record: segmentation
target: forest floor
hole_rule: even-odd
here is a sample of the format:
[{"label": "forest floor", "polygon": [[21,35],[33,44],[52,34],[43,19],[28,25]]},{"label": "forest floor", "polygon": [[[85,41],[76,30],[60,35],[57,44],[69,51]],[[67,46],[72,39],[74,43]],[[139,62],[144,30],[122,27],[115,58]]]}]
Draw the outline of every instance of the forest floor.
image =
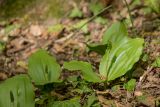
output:
[{"label": "forest floor", "polygon": [[[57,61],[62,65],[64,61],[76,60],[80,60],[89,62],[94,66],[94,70],[98,71],[98,67],[100,60],[101,56],[94,52],[88,52],[86,44],[93,43],[98,43],[100,42],[105,31],[113,22],[123,20],[126,22],[128,29],[129,36],[134,37],[140,37],[145,39],[144,49],[143,53],[143,57],[135,66],[134,74],[133,78],[137,79],[137,86],[133,92],[129,92],[123,88],[123,83],[128,80],[121,80],[118,87],[114,92],[111,87],[106,90],[100,90],[97,88],[95,88],[96,94],[100,103],[105,107],[111,107],[111,105],[117,107],[152,107],[160,105],[160,68],[156,67],[152,67],[151,65],[160,55],[160,16],[154,12],[146,13],[144,11],[142,4],[131,4],[131,13],[133,21],[133,28],[132,26],[126,6],[122,3],[118,5],[113,3],[111,8],[108,9],[99,16],[94,19],[86,24],[82,29],[76,30],[75,31],[74,27],[78,28],[87,20],[92,16],[95,10],[90,11],[88,2],[81,2],[79,6],[74,7],[80,9],[82,13],[73,13],[73,18],[69,17],[64,17],[57,20],[52,20],[42,22],[36,21],[26,24],[23,18],[17,18],[7,21],[0,22],[0,38],[1,48],[4,48],[0,55],[0,80],[2,81],[6,79],[15,75],[27,73],[28,68],[27,65],[28,57],[37,50],[41,48],[46,50],[57,58]],[[65,77],[71,74],[64,73],[63,76]],[[82,14],[82,16],[75,16],[78,14]],[[143,78],[143,81],[140,80]],[[102,84],[97,85],[101,86]]]}]

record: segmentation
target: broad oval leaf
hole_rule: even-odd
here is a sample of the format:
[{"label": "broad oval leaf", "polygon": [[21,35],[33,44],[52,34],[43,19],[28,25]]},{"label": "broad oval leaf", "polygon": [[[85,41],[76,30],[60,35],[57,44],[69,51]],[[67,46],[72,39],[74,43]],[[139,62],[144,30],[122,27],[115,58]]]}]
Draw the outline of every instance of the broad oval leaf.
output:
[{"label": "broad oval leaf", "polygon": [[137,39],[128,39],[128,41],[115,46],[111,48],[113,49],[107,50],[100,63],[100,67],[99,68],[100,74],[106,78],[109,81],[113,80],[123,75],[129,70],[131,69],[134,64],[138,61],[140,56],[142,53],[144,40],[139,38],[135,38]]},{"label": "broad oval leaf", "polygon": [[112,45],[116,44],[120,44],[122,42],[126,42],[124,40],[128,41],[127,40],[128,36],[127,29],[124,23],[122,22],[117,22],[113,24],[104,34],[102,39],[102,43],[104,44],[108,44],[110,41]]},{"label": "broad oval leaf", "polygon": [[30,81],[28,76],[23,74],[24,75],[19,75],[8,79],[0,84],[0,107],[33,107],[35,106],[34,97],[35,95],[34,94],[33,87],[31,81]]},{"label": "broad oval leaf", "polygon": [[80,98],[73,98],[73,99],[62,101],[56,101],[52,103],[49,103],[47,107],[81,107],[80,100]]},{"label": "broad oval leaf", "polygon": [[90,63],[81,61],[71,61],[69,62],[65,62],[63,66],[64,68],[72,71],[80,70],[82,74],[84,79],[89,82],[102,82],[102,81],[95,72],[94,72]]},{"label": "broad oval leaf", "polygon": [[56,59],[52,56],[50,56],[47,52],[43,50],[40,50],[36,52],[37,53],[32,54],[30,58],[29,59],[29,65],[28,63],[29,69],[29,74],[33,81],[36,85],[42,85],[54,82],[58,82],[60,81],[59,79],[61,71],[60,66],[56,61]]}]

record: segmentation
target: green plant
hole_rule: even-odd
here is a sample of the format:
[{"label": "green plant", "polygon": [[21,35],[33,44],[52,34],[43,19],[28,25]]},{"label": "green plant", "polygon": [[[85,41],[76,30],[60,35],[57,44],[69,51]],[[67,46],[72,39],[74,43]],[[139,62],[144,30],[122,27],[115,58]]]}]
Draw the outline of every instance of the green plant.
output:
[{"label": "green plant", "polygon": [[158,0],[149,0],[145,1],[147,5],[151,8],[152,8],[153,11],[157,13],[160,13],[160,1]]},{"label": "green plant", "polygon": [[10,33],[11,32],[19,28],[21,26],[18,24],[15,24],[11,25],[6,26],[5,30],[4,28],[5,34],[5,35],[9,35]]},{"label": "green plant", "polygon": [[34,99],[34,92],[32,84],[28,76],[26,75],[20,75],[16,76],[5,81],[0,84],[0,107],[34,107],[35,104]]},{"label": "green plant", "polygon": [[143,43],[143,39],[135,38],[137,39],[131,39],[126,42],[125,41],[122,43],[118,45],[113,46],[110,50],[107,50],[100,63],[100,65],[99,70],[101,75],[109,81],[113,80],[123,75],[132,68],[132,66],[139,60],[141,53],[142,55]]},{"label": "green plant", "polygon": [[125,82],[124,87],[127,91],[134,91],[136,84],[136,80],[134,79],[129,80],[126,84]]},{"label": "green plant", "polygon": [[105,25],[108,21],[106,21],[108,20],[104,18],[99,16],[100,17],[95,18],[94,22],[95,21],[97,23]]},{"label": "green plant", "polygon": [[80,9],[76,6],[75,6],[71,12],[69,16],[71,18],[76,18],[76,17],[80,18],[84,15],[83,14]]},{"label": "green plant", "polygon": [[47,54],[47,52],[43,50],[40,50],[35,53],[29,58],[29,62],[27,63],[29,63],[28,68],[29,66],[29,71],[28,73],[33,81],[36,85],[44,85],[50,83],[56,82],[60,82],[59,78],[60,76],[61,71],[60,66],[56,61],[57,60],[53,57]]},{"label": "green plant", "polygon": [[156,58],[156,59],[152,64],[153,67],[160,67],[160,56]]},{"label": "green plant", "polygon": [[95,72],[93,72],[91,64],[86,62],[80,61],[72,61],[68,62],[65,62],[63,66],[64,68],[72,71],[80,70],[81,71],[83,76],[86,81],[93,82],[101,82],[101,80],[97,75]]},{"label": "green plant", "polygon": [[[110,81],[122,76],[123,75],[132,68],[132,67],[139,59],[142,53],[144,40],[140,38],[137,38],[133,39],[128,37],[128,35],[127,30],[125,26],[122,22],[118,22],[114,24],[104,33],[104,35],[102,40],[102,44],[108,44],[108,47],[104,55],[101,60],[99,68],[99,76],[94,73],[94,78],[95,77],[102,77],[104,81]],[[95,80],[91,78],[92,76],[88,76],[88,78],[86,78],[86,73],[89,73],[83,68],[88,69],[92,68],[90,67],[92,66],[87,66],[83,67],[84,66],[86,62],[85,61],[83,65],[82,62],[72,61],[70,62],[68,62],[64,63],[64,68],[68,69],[69,70],[81,70],[82,73],[85,79],[90,82],[95,82]],[[76,64],[76,69],[72,69],[73,65],[74,67]],[[94,72],[92,71],[90,70],[90,72]],[[81,66],[83,69],[82,71]],[[99,82],[101,81],[96,81]],[[82,64],[79,64],[80,63]],[[67,65],[69,66],[66,66]]]},{"label": "green plant", "polygon": [[88,33],[88,23],[85,23],[88,21],[85,19],[83,20],[82,20],[73,25],[73,28],[76,29],[81,29],[85,34]]},{"label": "green plant", "polygon": [[101,107],[99,102],[98,101],[97,96],[96,98],[95,94],[91,94],[93,95],[88,96],[87,102],[85,103],[83,107]]},{"label": "green plant", "polygon": [[[93,93],[93,92],[88,85],[95,83],[109,82],[119,77],[123,76],[126,72],[130,70],[134,64],[138,61],[140,56],[142,52],[144,40],[139,38],[132,39],[128,37],[127,30],[125,26],[122,22],[117,22],[110,27],[105,33],[103,37],[102,43],[100,45],[96,45],[96,47],[101,47],[103,51],[99,51],[103,56],[100,63],[99,70],[99,74],[94,72],[90,63],[81,61],[72,61],[64,63],[63,68],[67,69],[70,71],[80,71],[82,75],[82,79],[78,79],[78,77],[72,77],[68,78],[67,82],[69,82],[75,88],[74,92],[78,92],[79,94],[88,93]],[[40,91],[43,91],[41,96],[36,103],[46,107],[78,107],[82,106],[79,102],[80,102],[80,96],[73,96],[73,98],[68,99],[60,101],[55,97],[51,95],[51,91],[56,89],[56,84],[66,87],[68,86],[64,83],[67,81],[60,79],[61,71],[60,65],[57,63],[55,58],[47,53],[45,50],[40,50],[30,56],[28,63],[28,72],[29,76],[27,75],[21,75],[13,77],[5,81],[4,83],[0,84],[0,93],[2,96],[0,96],[0,107],[32,107],[35,105],[34,98],[34,92],[33,87],[30,81],[31,80]],[[88,101],[84,103],[82,107],[87,107],[94,106],[99,107],[100,105],[95,97],[95,94],[90,95],[92,96],[87,97]],[[130,90],[130,84],[126,85]],[[7,96],[6,97],[5,101],[3,96]],[[97,48],[92,49],[96,51]],[[131,83],[131,88],[133,86]],[[43,87],[48,87],[47,89]]]},{"label": "green plant", "polygon": [[105,53],[106,48],[107,50],[108,44],[103,44],[105,45],[101,44],[86,44],[89,50],[89,52],[94,51],[101,55],[104,55]]},{"label": "green plant", "polygon": [[99,2],[95,1],[97,2],[92,2],[89,6],[89,8],[94,15],[97,15],[104,7],[104,5],[100,2]]}]

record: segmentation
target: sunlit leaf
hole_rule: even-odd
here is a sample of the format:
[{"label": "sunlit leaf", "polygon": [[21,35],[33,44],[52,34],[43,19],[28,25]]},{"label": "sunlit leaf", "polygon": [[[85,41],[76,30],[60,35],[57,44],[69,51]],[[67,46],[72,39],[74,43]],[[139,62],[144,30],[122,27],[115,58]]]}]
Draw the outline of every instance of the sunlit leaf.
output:
[{"label": "sunlit leaf", "polygon": [[28,72],[33,81],[36,85],[42,85],[54,82],[59,82],[59,79],[61,71],[60,66],[56,61],[56,59],[52,56],[50,56],[47,52],[43,50],[40,50],[38,51],[32,55],[31,56],[29,59],[29,72]]},{"label": "sunlit leaf", "polygon": [[71,61],[69,62],[65,62],[63,66],[64,68],[72,71],[77,71],[77,70],[81,71],[82,74],[84,79],[89,82],[101,82],[102,81],[95,72],[94,72],[90,63],[81,61]]},{"label": "sunlit leaf", "polygon": [[19,75],[17,76],[16,76],[12,78],[8,79],[0,84],[0,107],[34,107],[35,103],[34,102],[34,94],[33,87],[30,80],[29,81],[29,77],[26,75]]},{"label": "sunlit leaf", "polygon": [[128,41],[126,42],[121,42],[121,44],[117,45],[116,45],[109,50],[107,50],[100,63],[100,67],[99,68],[100,74],[104,77],[109,81],[113,80],[123,75],[129,70],[130,70],[135,63],[139,60],[140,56],[142,53],[144,40],[142,39],[137,38],[135,39],[128,39]]},{"label": "sunlit leaf", "polygon": [[117,22],[113,24],[104,34],[102,39],[102,43],[104,44],[108,44],[110,42],[113,44],[111,45],[120,44],[122,42],[126,42],[128,40],[127,37],[128,39],[127,35],[128,37],[127,29],[124,23],[122,22]]}]

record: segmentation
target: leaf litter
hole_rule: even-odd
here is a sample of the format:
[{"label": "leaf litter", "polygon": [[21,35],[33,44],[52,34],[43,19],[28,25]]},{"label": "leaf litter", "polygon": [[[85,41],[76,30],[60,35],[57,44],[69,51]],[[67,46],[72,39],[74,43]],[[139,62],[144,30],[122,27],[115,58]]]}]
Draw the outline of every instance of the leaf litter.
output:
[{"label": "leaf litter", "polygon": [[[121,3],[119,4],[113,3],[114,6],[118,6],[118,8],[109,9],[104,13],[104,17],[108,20],[106,25],[96,22],[92,21],[84,26],[86,27],[75,33],[72,25],[73,25],[83,20],[79,19],[70,18],[62,19],[60,25],[58,25],[58,28],[52,28],[44,24],[38,24],[32,23],[26,26],[22,26],[23,22],[22,19],[18,19],[9,21],[10,24],[6,23],[0,24],[0,39],[4,42],[6,42],[4,50],[0,54],[0,80],[4,80],[15,75],[27,73],[27,65],[28,57],[33,53],[40,48],[48,50],[51,54],[55,56],[58,61],[61,65],[66,61],[73,60],[71,59],[86,61],[90,62],[93,66],[95,71],[98,71],[98,65],[100,61],[101,56],[94,52],[87,52],[85,43],[97,43],[101,41],[104,32],[114,21],[118,20],[122,20],[122,18],[126,17],[126,23],[129,23],[129,34],[135,36],[135,34],[145,38],[145,44],[144,53],[148,55],[148,60],[145,62],[141,61],[137,63],[141,64],[138,67],[142,68],[144,73],[139,77],[137,79],[136,85],[138,85],[141,77],[145,74],[143,81],[138,88],[136,87],[133,92],[129,92],[123,88],[122,84],[120,83],[114,91],[111,87],[107,90],[103,90],[105,84],[99,84],[97,88],[97,86],[93,86],[97,97],[102,106],[106,107],[113,106],[119,107],[132,106],[143,106],[154,107],[155,103],[160,100],[160,68],[154,67],[151,69],[146,69],[152,65],[152,64],[160,55],[160,30],[159,26],[160,20],[155,20],[158,16],[153,13],[148,13],[153,17],[149,17],[141,11],[144,10],[137,8],[133,8],[131,14],[135,15],[134,22],[133,22],[136,30],[137,31],[133,33],[130,22],[127,22],[128,17],[128,13],[125,6]],[[82,13],[88,14],[83,16],[79,12],[78,16],[80,16],[84,19],[88,19],[84,17],[90,16],[92,12],[89,10],[89,6],[87,2],[81,2],[85,4],[84,7],[81,4]],[[64,76],[72,75],[74,73],[67,73],[67,70]],[[70,35],[77,35],[72,37],[66,38]],[[60,97],[64,90],[61,90]],[[19,27],[15,27],[18,23]],[[77,14],[72,15],[72,17]],[[51,26],[56,26],[55,24]],[[5,32],[7,29],[7,33]],[[123,84],[123,80],[121,81]]]}]

